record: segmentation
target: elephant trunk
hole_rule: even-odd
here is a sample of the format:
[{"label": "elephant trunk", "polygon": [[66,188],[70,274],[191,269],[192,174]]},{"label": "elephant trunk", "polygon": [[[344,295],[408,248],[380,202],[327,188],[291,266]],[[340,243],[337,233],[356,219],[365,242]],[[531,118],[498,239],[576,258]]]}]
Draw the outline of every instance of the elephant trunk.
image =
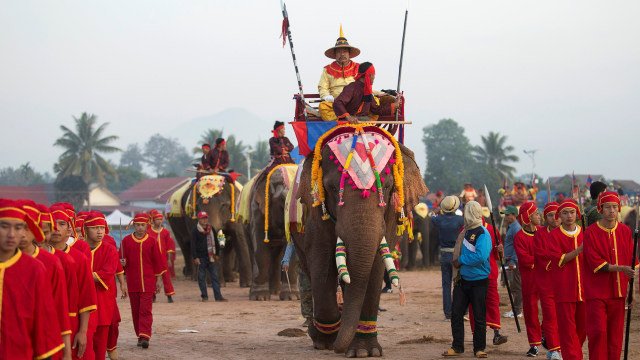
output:
[{"label": "elephant trunk", "polygon": [[371,237],[364,236],[353,242],[345,241],[346,253],[346,264],[349,271],[350,281],[345,287],[344,300],[341,326],[334,344],[334,348],[335,352],[340,353],[345,352],[350,343],[352,342],[357,330],[363,305],[369,284],[369,278],[371,274],[374,262],[377,258],[377,254],[379,239],[383,236],[371,234]]}]

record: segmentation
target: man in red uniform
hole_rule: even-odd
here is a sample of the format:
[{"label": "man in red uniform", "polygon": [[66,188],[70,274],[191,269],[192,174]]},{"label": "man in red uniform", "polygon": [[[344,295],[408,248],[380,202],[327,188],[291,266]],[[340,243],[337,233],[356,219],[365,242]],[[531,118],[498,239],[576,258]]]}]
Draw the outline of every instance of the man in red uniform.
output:
[{"label": "man in red uniform", "polygon": [[580,218],[581,214],[575,201],[571,199],[565,199],[560,204],[555,216],[561,220],[561,226],[551,231],[548,243],[549,253],[552,263],[551,263],[557,323],[560,336],[560,344],[563,358],[583,360],[582,346],[586,338],[586,309],[584,301],[584,259],[581,255],[583,250],[583,237],[582,228],[576,225],[576,220]]},{"label": "man in red uniform", "polygon": [[[57,257],[37,247],[35,243],[43,243],[45,238],[43,229],[38,228],[39,232],[35,233],[28,230],[25,233],[19,244],[19,249],[25,254],[31,256],[40,262],[45,266],[46,274],[46,280],[51,286],[53,302],[65,347],[59,355],[64,359],[71,359],[71,346],[70,337],[71,331],[68,307],[68,303],[66,283],[64,272],[61,262]],[[17,201],[22,207],[30,218],[36,223],[39,223],[40,215],[37,205],[31,200],[21,199]]]},{"label": "man in red uniform", "polygon": [[41,262],[21,252],[17,246],[27,230],[42,237],[39,227],[26,213],[16,201],[5,199],[0,199],[0,359],[44,359],[53,356],[65,347],[62,338],[52,296],[51,288],[46,278],[46,271]]},{"label": "man in red uniform", "polygon": [[124,268],[125,270],[134,327],[138,340],[138,346],[148,348],[152,331],[152,305],[154,293],[158,293],[162,287],[162,275],[166,270],[166,265],[163,261],[156,241],[148,235],[147,230],[149,222],[149,215],[145,213],[137,213],[132,221],[134,225],[135,233],[126,236],[122,241],[121,250],[125,263]]},{"label": "man in red uniform", "polygon": [[519,210],[518,219],[523,228],[514,236],[514,247],[520,267],[521,284],[523,303],[523,310],[528,340],[530,347],[526,355],[530,357],[534,357],[538,355],[538,347],[541,343],[542,338],[541,327],[538,315],[538,306],[539,296],[535,278],[534,267],[534,256],[533,239],[536,232],[541,229],[541,222],[540,215],[537,208],[533,202],[523,203]]},{"label": "man in red uniform", "polygon": [[69,246],[77,248],[80,252],[84,254],[87,259],[91,259],[91,251],[88,245],[85,241],[80,240],[76,231],[76,215],[75,210],[70,203],[59,203],[51,205],[54,208],[62,207],[58,210],[64,210],[68,217],[69,217],[69,221],[68,221],[70,228],[68,232],[68,237],[66,242]]},{"label": "man in red uniform", "polygon": [[[46,252],[55,256],[61,263],[63,270],[66,290],[67,306],[67,316],[69,320],[71,332],[69,334],[69,340],[73,342],[74,330],[77,329],[77,312],[71,313],[68,309],[77,309],[78,303],[77,304],[78,290],[77,277],[75,273],[75,262],[68,254],[63,251],[57,251],[51,246],[52,232],[56,231],[55,226],[56,223],[49,208],[41,204],[37,204],[37,208],[40,213],[39,225],[43,232],[45,237],[45,241],[36,243],[42,252]],[[55,360],[63,358],[63,353],[58,353],[51,357]],[[72,346],[70,344],[68,347],[70,353],[69,357],[64,358],[65,360],[73,358]]]},{"label": "man in red uniform", "polygon": [[[152,226],[149,227],[148,233],[158,244],[159,249],[162,256],[163,262],[169,268],[173,266],[173,260],[171,257],[171,253],[175,253],[175,241],[171,238],[169,230],[165,229],[162,225],[164,221],[163,214],[155,210],[150,211],[150,216],[152,219]],[[164,291],[169,303],[173,303],[172,295],[174,295],[175,291],[171,281],[171,277],[168,271],[162,274]],[[157,297],[154,294],[154,303]]]},{"label": "man in red uniform", "polygon": [[[90,260],[78,248],[66,244],[66,241],[69,237],[73,228],[73,223],[68,211],[62,206],[54,204],[51,208],[51,214],[56,223],[55,228],[57,230],[52,233],[50,244],[57,250],[67,253],[73,260],[73,273],[76,277],[77,285],[77,292],[69,295],[69,303],[75,305],[69,307],[72,331],[71,338],[73,355],[74,359],[80,358],[89,359],[94,359],[93,344],[93,333],[95,330],[95,320],[91,321],[93,312],[97,309],[97,300],[95,288],[92,277]],[[88,247],[85,241],[76,241],[76,243],[83,243]]]},{"label": "man in red uniform", "polygon": [[102,214],[96,211],[92,211],[85,217],[83,225],[83,236],[85,240],[91,248],[92,256],[91,262],[92,266],[92,271],[98,302],[98,317],[96,330],[93,339],[93,349],[96,359],[104,359],[106,354],[108,333],[109,327],[112,321],[115,302],[115,298],[110,290],[115,288],[115,275],[120,262],[115,247],[107,243],[103,243],[103,239],[107,228],[106,220]]},{"label": "man in red uniform", "polygon": [[[117,342],[119,334],[119,323],[121,322],[121,318],[118,306],[116,301],[114,301],[114,305],[112,319],[109,327],[107,341],[107,355],[112,360],[116,360],[119,358],[117,350]],[[107,233],[103,238],[103,242],[112,246],[118,251],[118,261],[116,273],[116,279],[117,279],[122,293],[121,298],[126,299],[128,295],[127,287],[124,278],[124,271],[119,256],[119,250],[114,238]],[[110,287],[109,292],[114,299],[117,299],[117,290],[115,286],[114,287]],[[106,228],[108,230],[108,224]]]},{"label": "man in red uniform", "polygon": [[633,246],[632,233],[627,225],[617,222],[621,205],[617,192],[608,191],[600,194],[597,204],[597,210],[603,216],[600,220],[588,227],[584,240],[585,276],[584,283],[587,313],[589,314],[589,321],[586,327],[588,339],[589,357],[592,360],[620,359],[622,345],[625,309],[625,300],[627,296],[627,286],[630,278],[634,278],[635,272],[631,265]]},{"label": "man in red uniform", "polygon": [[[508,336],[500,334],[501,325],[499,304],[498,283],[498,278],[499,272],[497,262],[500,258],[498,253],[503,253],[503,246],[501,242],[499,233],[494,234],[494,229],[492,225],[487,223],[484,217],[482,219],[483,225],[488,231],[492,239],[492,250],[489,259],[491,271],[488,277],[489,281],[486,300],[486,324],[494,330],[493,345],[500,345],[508,342]],[[469,305],[469,316],[471,329],[473,333],[475,329],[472,307]],[[499,237],[496,239],[496,234]]]},{"label": "man in red uniform", "polygon": [[542,328],[544,335],[543,340],[543,344],[548,350],[547,357],[554,360],[562,358],[559,352],[560,346],[553,289],[552,285],[553,279],[551,272],[551,260],[548,250],[548,243],[550,241],[550,232],[554,229],[560,226],[560,221],[554,217],[560,204],[554,202],[550,202],[545,206],[543,214],[547,226],[541,229],[535,233],[533,241],[534,245],[534,271],[539,298],[543,317]]}]

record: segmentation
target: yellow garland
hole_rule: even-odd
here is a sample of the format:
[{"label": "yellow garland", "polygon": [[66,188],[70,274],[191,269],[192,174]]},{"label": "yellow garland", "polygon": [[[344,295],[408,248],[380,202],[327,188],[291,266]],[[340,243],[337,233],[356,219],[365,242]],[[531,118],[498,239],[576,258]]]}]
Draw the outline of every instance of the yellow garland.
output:
[{"label": "yellow garland", "polygon": [[[361,130],[362,132],[364,126],[375,126],[372,124],[368,124],[343,124],[337,126],[323,134],[317,141],[314,150],[314,154],[311,173],[311,184],[312,192],[317,189],[318,198],[313,205],[315,207],[325,200],[325,195],[324,188],[322,184],[322,169],[320,166],[320,162],[322,159],[321,146],[324,141],[329,135],[333,134],[336,129],[343,127],[350,127],[355,129],[355,131]],[[404,205],[404,190],[403,186],[404,168],[401,151],[397,141],[389,132],[382,128],[379,128],[392,142],[395,148],[396,158],[396,163],[392,166],[394,175],[394,183],[398,193],[399,203],[396,211],[399,213]]]},{"label": "yellow garland", "polygon": [[235,223],[235,185],[232,183],[228,184],[231,186],[231,217],[230,221]]},{"label": "yellow garland", "polygon": [[266,179],[265,192],[265,225],[264,223],[265,235],[264,242],[267,243],[269,242],[268,235],[268,227],[269,205],[269,188],[270,178],[274,172],[276,170],[281,167],[294,165],[296,164],[280,164],[271,169],[271,170],[268,174]]}]

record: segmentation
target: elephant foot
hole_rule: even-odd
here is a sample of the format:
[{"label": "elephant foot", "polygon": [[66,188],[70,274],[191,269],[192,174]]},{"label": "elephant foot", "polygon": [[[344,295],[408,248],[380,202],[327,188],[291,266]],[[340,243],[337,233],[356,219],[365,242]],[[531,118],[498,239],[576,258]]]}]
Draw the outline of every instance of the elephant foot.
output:
[{"label": "elephant foot", "polygon": [[349,346],[345,354],[345,357],[349,358],[378,357],[382,356],[382,348],[378,342],[376,337],[367,338],[363,338],[355,337]]},{"label": "elephant foot", "polygon": [[315,326],[313,320],[308,327],[308,333],[313,342],[314,348],[318,350],[333,350],[333,344],[337,336],[337,332],[330,334],[325,334],[319,331]]},{"label": "elephant foot", "polygon": [[291,291],[287,290],[285,291],[281,291],[279,296],[280,300],[284,301],[299,300],[300,300],[300,296],[299,291],[292,289]]},{"label": "elephant foot", "polygon": [[269,301],[271,296],[271,292],[269,290],[268,286],[262,285],[253,285],[251,288],[249,296],[250,296],[250,300],[261,301]]}]

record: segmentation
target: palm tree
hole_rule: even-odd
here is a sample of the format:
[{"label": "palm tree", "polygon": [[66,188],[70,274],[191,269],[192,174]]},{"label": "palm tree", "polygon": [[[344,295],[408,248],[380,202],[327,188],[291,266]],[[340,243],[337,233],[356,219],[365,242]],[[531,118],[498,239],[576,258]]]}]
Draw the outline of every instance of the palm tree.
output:
[{"label": "palm tree", "polygon": [[97,116],[85,112],[78,118],[74,117],[76,128],[76,133],[62,124],[60,127],[64,134],[54,142],[54,146],[62,147],[65,151],[60,156],[57,163],[54,165],[54,169],[58,174],[58,179],[62,179],[68,176],[73,175],[79,176],[88,184],[92,179],[97,181],[101,184],[105,184],[105,174],[117,180],[117,174],[114,168],[102,157],[100,153],[112,153],[121,151],[121,149],[108,145],[119,138],[115,135],[102,137],[108,123],[104,123],[96,129]]},{"label": "palm tree", "polygon": [[514,146],[505,146],[507,136],[501,136],[498,132],[491,132],[486,136],[481,136],[482,146],[477,146],[473,148],[474,156],[478,162],[489,165],[490,168],[495,170],[500,176],[500,178],[513,178],[513,174],[515,170],[514,166],[507,165],[507,163],[520,161],[516,155],[511,154],[514,150]]},{"label": "palm tree", "polygon": [[[229,155],[229,165],[228,169],[233,169],[237,172],[242,172],[246,167],[246,160],[244,153],[248,150],[248,146],[241,141],[237,141],[234,135],[230,135],[225,138],[226,144],[226,150]],[[215,142],[217,138],[224,138],[223,130],[211,129],[207,129],[201,136],[200,140],[202,144],[209,142],[212,148],[215,146]],[[201,148],[197,147],[191,151],[195,154],[201,154]]]}]

